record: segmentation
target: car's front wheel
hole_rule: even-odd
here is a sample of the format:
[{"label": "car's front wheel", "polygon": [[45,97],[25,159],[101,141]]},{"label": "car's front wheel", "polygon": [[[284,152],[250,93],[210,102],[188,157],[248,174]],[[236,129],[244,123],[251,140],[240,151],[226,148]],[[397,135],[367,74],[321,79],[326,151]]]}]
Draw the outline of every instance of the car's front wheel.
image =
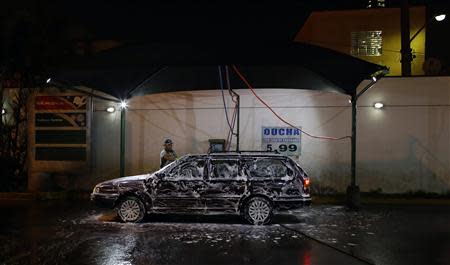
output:
[{"label": "car's front wheel", "polygon": [[253,197],[246,202],[244,209],[244,216],[246,220],[252,224],[257,225],[263,225],[268,223],[271,221],[273,208],[272,209],[272,205],[268,199],[261,197]]},{"label": "car's front wheel", "polygon": [[145,215],[145,207],[141,200],[138,198],[132,196],[128,196],[128,197],[123,198],[120,202],[117,208],[117,212],[120,219],[124,222],[132,222],[136,223],[142,221]]}]

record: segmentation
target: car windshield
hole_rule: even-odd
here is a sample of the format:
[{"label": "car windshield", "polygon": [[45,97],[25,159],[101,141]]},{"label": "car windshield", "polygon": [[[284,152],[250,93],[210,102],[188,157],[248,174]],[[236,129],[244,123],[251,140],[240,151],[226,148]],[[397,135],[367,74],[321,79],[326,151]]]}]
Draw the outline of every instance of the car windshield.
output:
[{"label": "car windshield", "polygon": [[166,165],[162,168],[154,172],[153,174],[166,172],[170,171],[173,167],[185,161],[188,156],[186,154],[178,159]]}]

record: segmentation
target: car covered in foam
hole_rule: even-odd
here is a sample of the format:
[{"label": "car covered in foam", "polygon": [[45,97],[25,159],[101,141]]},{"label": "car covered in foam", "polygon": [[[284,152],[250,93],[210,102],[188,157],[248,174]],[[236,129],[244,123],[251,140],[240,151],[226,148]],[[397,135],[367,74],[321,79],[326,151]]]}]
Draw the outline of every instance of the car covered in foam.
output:
[{"label": "car covered in foam", "polygon": [[90,198],[101,206],[115,208],[121,220],[125,222],[140,222],[146,214],[153,213],[222,214],[240,214],[249,222],[253,224],[268,224],[275,212],[297,208],[310,204],[311,200],[309,185],[310,181],[308,176],[298,163],[286,156],[266,153],[213,153],[200,155],[187,155],[157,171],[152,173],[115,179],[103,182],[95,186]]}]

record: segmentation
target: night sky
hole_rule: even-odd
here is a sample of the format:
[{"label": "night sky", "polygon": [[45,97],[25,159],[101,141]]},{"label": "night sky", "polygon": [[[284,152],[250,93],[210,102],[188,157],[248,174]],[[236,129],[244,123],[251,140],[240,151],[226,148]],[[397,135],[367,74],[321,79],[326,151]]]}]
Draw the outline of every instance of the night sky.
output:
[{"label": "night sky", "polygon": [[[79,55],[80,46],[88,46],[93,40],[116,40],[122,43],[133,42],[187,42],[218,43],[261,42],[288,42],[292,40],[312,10],[364,8],[368,4],[366,0],[327,1],[323,0],[285,1],[215,1],[160,1],[156,2],[130,1],[91,1],[20,0],[12,2],[2,2],[1,25],[2,60],[8,58],[18,65],[30,63],[30,61],[53,65],[61,63],[61,58],[68,58],[74,55]],[[429,56],[440,58],[447,66],[450,61],[450,38],[442,38],[450,35],[450,26],[448,18],[444,23],[434,23],[428,27],[427,52]],[[438,1],[410,0],[411,4],[426,4],[430,15],[434,13],[449,10],[450,1]],[[398,6],[399,0],[387,1],[387,6]],[[90,54],[89,47],[80,47],[86,51],[82,55]],[[31,53],[34,60],[29,59]]]}]

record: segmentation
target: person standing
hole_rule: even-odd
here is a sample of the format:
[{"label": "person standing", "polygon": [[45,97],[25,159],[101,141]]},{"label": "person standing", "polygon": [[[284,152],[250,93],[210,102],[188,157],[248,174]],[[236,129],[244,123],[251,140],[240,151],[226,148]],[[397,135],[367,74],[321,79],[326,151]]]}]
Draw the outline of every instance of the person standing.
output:
[{"label": "person standing", "polygon": [[177,155],[175,151],[173,149],[173,143],[171,139],[166,139],[164,142],[164,149],[161,151],[160,156],[160,168],[162,168],[168,164],[176,160],[177,159]]}]

